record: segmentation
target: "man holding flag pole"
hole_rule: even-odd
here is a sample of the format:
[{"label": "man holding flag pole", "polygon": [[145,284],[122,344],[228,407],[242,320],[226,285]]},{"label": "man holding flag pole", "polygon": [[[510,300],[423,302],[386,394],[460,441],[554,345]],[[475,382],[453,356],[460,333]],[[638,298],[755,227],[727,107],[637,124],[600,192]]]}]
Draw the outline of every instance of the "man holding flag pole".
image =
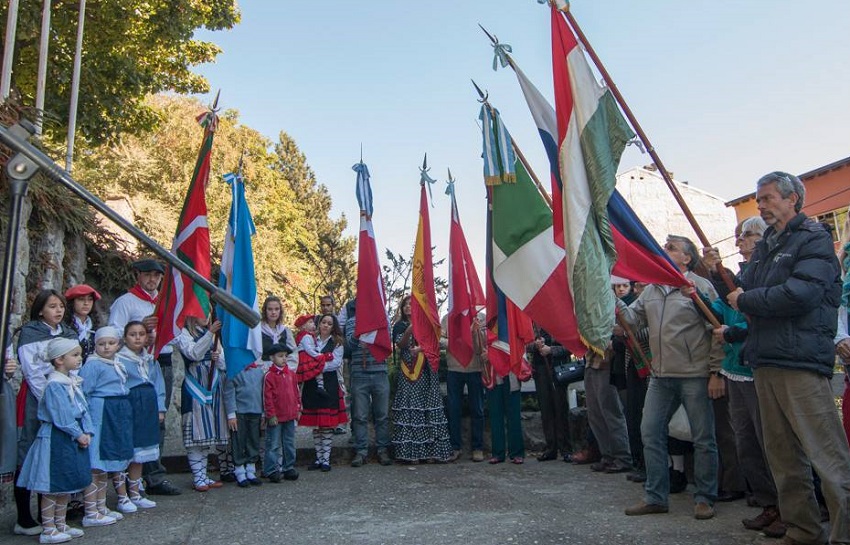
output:
[{"label": "man holding flag pole", "polygon": [[386,309],[386,297],[378,259],[377,248],[372,222],[373,205],[369,171],[362,160],[351,168],[357,172],[357,184],[356,193],[360,210],[360,225],[357,279],[357,300],[348,316],[345,325],[346,345],[350,352],[349,368],[352,405],[352,427],[355,455],[351,463],[352,467],[360,467],[367,461],[369,447],[369,416],[373,418],[375,429],[375,438],[379,463],[386,466],[392,463],[388,450],[390,445],[389,420],[389,405],[390,389],[386,359],[392,351]]}]

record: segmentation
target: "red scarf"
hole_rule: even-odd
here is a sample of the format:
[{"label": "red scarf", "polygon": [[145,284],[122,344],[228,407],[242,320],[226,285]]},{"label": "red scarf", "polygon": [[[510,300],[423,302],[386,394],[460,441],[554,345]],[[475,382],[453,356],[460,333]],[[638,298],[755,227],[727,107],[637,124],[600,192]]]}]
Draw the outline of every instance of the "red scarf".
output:
[{"label": "red scarf", "polygon": [[137,284],[130,288],[129,292],[138,298],[149,303],[156,304],[157,298],[152,296],[147,292],[143,289]]}]

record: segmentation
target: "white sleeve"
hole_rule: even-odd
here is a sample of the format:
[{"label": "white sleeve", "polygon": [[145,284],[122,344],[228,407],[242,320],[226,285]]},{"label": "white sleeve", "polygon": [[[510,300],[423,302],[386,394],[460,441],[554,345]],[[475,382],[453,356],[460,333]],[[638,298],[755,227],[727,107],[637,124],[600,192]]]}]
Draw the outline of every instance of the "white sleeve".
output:
[{"label": "white sleeve", "polygon": [[193,361],[199,361],[203,359],[206,354],[212,347],[214,340],[214,335],[208,331],[199,339],[196,342],[186,329],[183,329],[175,341],[181,353],[187,358]]},{"label": "white sleeve", "polygon": [[127,299],[122,296],[114,301],[110,309],[109,325],[116,327],[122,332],[129,321],[129,306],[127,303]]},{"label": "white sleeve", "polygon": [[52,365],[44,360],[41,356],[40,352],[46,347],[46,343],[42,342],[34,342],[18,347],[18,360],[21,366],[23,376],[27,382],[30,389],[37,400],[41,400],[47,383],[46,375],[52,370]]},{"label": "white sleeve", "polygon": [[305,352],[312,357],[317,357],[320,353],[316,346],[315,340],[313,336],[308,334],[304,336],[298,346],[298,350]]},{"label": "white sleeve", "polygon": [[341,345],[337,345],[332,352],[333,356],[333,360],[325,363],[324,372],[334,371],[341,367],[343,361],[343,357],[344,347]]},{"label": "white sleeve", "polygon": [[295,342],[294,336],[290,329],[287,326],[284,330],[285,340],[286,346],[290,348],[292,352],[286,356],[287,367],[294,372],[296,372],[298,367],[298,347]]}]

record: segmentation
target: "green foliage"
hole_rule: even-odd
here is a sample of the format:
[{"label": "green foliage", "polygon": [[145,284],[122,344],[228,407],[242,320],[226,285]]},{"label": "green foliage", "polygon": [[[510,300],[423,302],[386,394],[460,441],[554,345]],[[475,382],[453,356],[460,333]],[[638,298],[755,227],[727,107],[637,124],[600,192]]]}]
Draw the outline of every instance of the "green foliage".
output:
[{"label": "green foliage", "polygon": [[[259,295],[275,294],[282,297],[289,313],[316,310],[316,296],[328,291],[341,296],[350,296],[356,271],[353,258],[355,239],[342,236],[347,220],[328,218],[332,203],[328,190],[317,182],[303,155],[292,140],[283,132],[276,146],[256,131],[238,123],[238,112],[230,110],[221,113],[213,145],[210,180],[207,189],[208,219],[214,264],[219,262],[232,194],[221,175],[236,170],[241,158],[247,198],[257,230],[253,243]],[[75,169],[75,176],[90,190],[101,196],[126,195],[134,207],[137,225],[165,247],[170,247],[179,215],[194,168],[203,131],[194,118],[206,108],[194,99],[159,95],[148,99],[146,105],[164,120],[154,131],[140,136],[127,136],[116,142],[95,147],[80,154]]]},{"label": "green foliage", "polygon": [[[204,93],[210,89],[206,79],[192,72],[191,67],[214,61],[221,49],[215,44],[193,39],[196,29],[220,30],[231,28],[239,22],[240,14],[235,0],[110,0],[87,2],[77,127],[83,139],[96,143],[112,140],[125,133],[138,133],[152,128],[163,118],[144,98],[150,94],[166,91],[181,93]],[[75,0],[54,0],[47,72],[46,112],[45,135],[61,139],[66,132],[77,27],[79,2]],[[38,0],[22,0],[19,11],[13,79],[13,86],[30,105],[34,103],[36,85],[42,2]],[[5,33],[6,9],[0,12],[0,27]]]}]

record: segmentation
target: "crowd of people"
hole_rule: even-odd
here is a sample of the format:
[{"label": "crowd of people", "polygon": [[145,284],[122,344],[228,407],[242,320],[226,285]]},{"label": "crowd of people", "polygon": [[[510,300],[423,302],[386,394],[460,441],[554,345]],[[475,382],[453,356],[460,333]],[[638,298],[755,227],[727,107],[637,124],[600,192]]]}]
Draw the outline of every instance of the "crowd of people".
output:
[{"label": "crowd of people", "polygon": [[[243,488],[297,480],[295,426],[311,427],[315,454],[307,471],[330,472],[333,437],[351,421],[352,468],[370,462],[370,423],[374,428],[374,459],[381,465],[455,462],[467,450],[473,462],[524,464],[526,455],[520,416],[520,382],[533,376],[546,440],[538,462],[560,459],[603,473],[621,473],[644,488],[642,500],[624,509],[628,517],[667,513],[670,494],[680,493],[693,481],[695,519],[712,519],[716,502],[742,500],[763,510],[741,524],[792,544],[850,544],[850,378],[846,378],[843,431],[829,383],[837,360],[850,365],[847,311],[850,283],[843,284],[830,232],[801,213],[806,191],[797,177],[776,171],[758,181],[756,197],[760,215],[741,222],[734,233],[743,262],[739,273],[719,269],[716,249],[699,250],[688,238],[669,235],[663,250],[690,285],[675,288],[611,278],[618,311],[611,318],[611,342],[604,354],[590,353],[583,360],[588,433],[580,439],[571,432],[568,385],[577,378],[562,368],[577,359],[543,329],[526,349],[531,363],[529,376],[497,376],[490,365],[484,314],[475,317],[470,332],[472,353],[454,354],[448,341],[445,406],[437,370],[429,364],[412,332],[409,295],[402,299],[390,328],[398,379],[392,401],[388,361],[376,361],[368,347],[356,338],[356,298],[337,311],[333,297],[323,296],[318,314],[298,316],[288,327],[281,298],[270,295],[262,304],[262,357],[230,378],[216,338],[222,323],[210,317],[186,317],[181,333],[154,358],[155,304],[165,268],[153,258],[135,262],[136,284],[112,304],[107,321],[95,309],[101,294],[84,283],[64,291],[44,290],[33,301],[29,318],[5,353],[4,400],[12,400],[10,379],[20,366],[23,378],[16,407],[7,407],[0,429],[0,474],[15,474],[16,534],[38,535],[41,543],[63,543],[84,533],[66,522],[69,508],[82,508],[82,527],[113,525],[135,511],[158,507],[151,496],[180,494],[161,463],[165,416],[172,400],[174,363],[185,366],[180,398],[181,432],[195,492],[206,493],[230,481]],[[484,456],[485,401],[490,415],[490,458]],[[470,416],[470,441],[465,449],[462,421],[464,399]],[[840,257],[850,262],[850,229],[846,229]],[[209,476],[209,455],[219,456],[219,479]],[[114,511],[105,502],[110,483],[118,497]],[[672,431],[677,412],[686,426],[684,435]],[[39,494],[38,517],[31,512],[31,493]],[[693,452],[692,472],[685,467],[688,452]]]}]

